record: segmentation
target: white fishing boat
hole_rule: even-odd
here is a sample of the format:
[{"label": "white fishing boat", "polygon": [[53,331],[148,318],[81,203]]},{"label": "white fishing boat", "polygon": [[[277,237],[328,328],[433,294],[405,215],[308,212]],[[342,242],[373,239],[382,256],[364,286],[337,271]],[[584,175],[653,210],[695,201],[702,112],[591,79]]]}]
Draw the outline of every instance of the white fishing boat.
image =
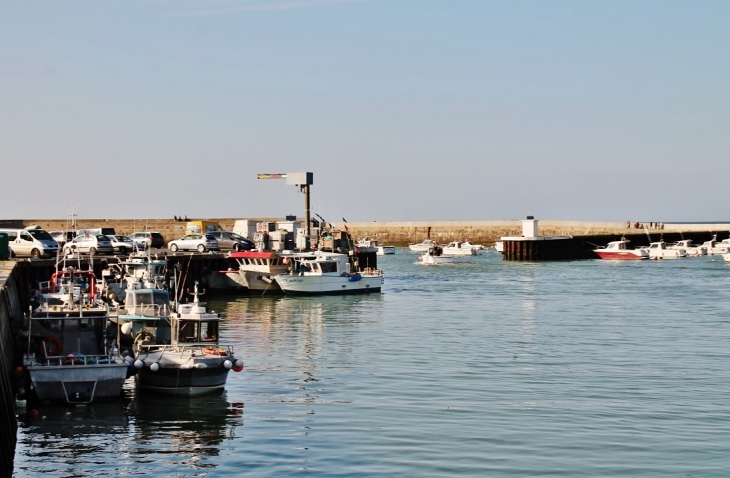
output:
[{"label": "white fishing boat", "polygon": [[713,235],[712,239],[704,242],[701,246],[707,250],[707,254],[709,255],[722,254],[730,252],[727,246],[724,246],[716,240],[716,235]]},{"label": "white fishing boat", "polygon": [[101,399],[119,397],[130,365],[122,359],[113,341],[107,339],[108,311],[97,291],[97,282],[93,272],[77,270],[70,266],[53,274],[47,289],[40,291],[40,305],[33,311],[28,324],[29,341],[27,350],[24,356],[24,364],[29,373],[33,390],[40,401],[61,401],[74,404],[89,403]]},{"label": "white fishing boat", "polygon": [[476,248],[468,247],[462,247],[462,243],[458,241],[452,241],[447,245],[442,247],[443,255],[450,256],[472,256],[477,254]]},{"label": "white fishing boat", "polygon": [[686,256],[696,256],[707,255],[707,248],[703,246],[693,246],[691,238],[690,239],[682,240],[674,244],[668,246],[669,249],[675,249],[679,250],[684,249],[686,253]]},{"label": "white fishing boat", "polygon": [[138,390],[174,396],[194,396],[223,391],[230,369],[240,373],[244,366],[242,360],[235,357],[233,347],[222,346],[218,343],[220,315],[208,310],[199,302],[198,286],[196,281],[193,304],[179,304],[177,312],[170,312],[169,297],[165,291],[151,290],[128,291],[127,313],[119,316],[121,333],[133,337],[132,350],[134,357],[135,379]]},{"label": "white fishing boat", "polygon": [[394,246],[389,246],[381,245],[378,240],[367,238],[368,237],[359,239],[356,243],[356,246],[360,252],[375,252],[376,254],[381,256],[386,255],[395,254],[396,251]]},{"label": "white fishing boat", "polygon": [[480,244],[472,244],[468,241],[466,241],[461,243],[461,247],[464,248],[470,248],[474,249],[477,253],[485,248],[484,247],[484,246]]},{"label": "white fishing boat", "polygon": [[347,294],[380,292],[384,280],[382,272],[378,269],[368,267],[359,272],[351,261],[351,256],[344,254],[317,251],[309,253],[302,253],[292,257],[286,262],[290,268],[288,272],[275,276],[275,280],[285,294]]},{"label": "white fishing boat", "polygon": [[427,265],[437,265],[442,264],[453,263],[455,259],[453,256],[447,256],[443,255],[441,247],[436,246],[431,248],[427,251],[420,255],[418,259],[420,264]]},{"label": "white fishing boat", "polygon": [[664,241],[650,243],[647,249],[649,254],[649,259],[674,259],[682,257],[686,257],[686,251],[683,249],[669,249]]},{"label": "white fishing boat", "polygon": [[607,246],[594,249],[594,251],[601,259],[618,260],[634,260],[649,259],[649,252],[644,249],[629,249],[626,245],[630,242],[627,238],[622,240],[609,242]]},{"label": "white fishing boat", "polygon": [[102,271],[103,283],[103,296],[114,304],[120,304],[124,302],[127,289],[165,289],[171,284],[167,273],[167,264],[165,260],[154,259],[147,253],[136,253],[129,256],[126,261],[109,264],[108,268]]},{"label": "white fishing boat", "polygon": [[417,244],[410,244],[409,249],[414,252],[427,252],[428,250],[436,245],[435,242],[430,239],[426,239],[422,242]]}]

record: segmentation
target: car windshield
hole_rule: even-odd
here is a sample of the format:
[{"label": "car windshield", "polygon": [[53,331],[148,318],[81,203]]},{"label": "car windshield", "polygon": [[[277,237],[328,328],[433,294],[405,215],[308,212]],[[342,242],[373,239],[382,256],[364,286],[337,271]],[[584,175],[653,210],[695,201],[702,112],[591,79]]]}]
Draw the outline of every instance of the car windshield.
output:
[{"label": "car windshield", "polygon": [[161,234],[157,233],[151,233],[150,236],[154,238],[162,238]]},{"label": "car windshield", "polygon": [[206,238],[209,240],[215,240],[216,238],[209,234],[206,234]]},{"label": "car windshield", "polygon": [[237,234],[233,233],[230,234],[230,235],[232,239],[239,240],[245,240],[245,238]]},{"label": "car windshield", "polygon": [[53,239],[46,231],[38,229],[34,229],[36,230],[31,230],[27,231],[32,237],[38,240],[53,240]]},{"label": "car windshield", "polygon": [[119,242],[132,242],[132,241],[129,237],[125,236],[120,236],[114,236],[114,238]]},{"label": "car windshield", "polygon": [[103,235],[97,235],[96,237],[98,241],[110,241],[110,240],[107,236]]}]

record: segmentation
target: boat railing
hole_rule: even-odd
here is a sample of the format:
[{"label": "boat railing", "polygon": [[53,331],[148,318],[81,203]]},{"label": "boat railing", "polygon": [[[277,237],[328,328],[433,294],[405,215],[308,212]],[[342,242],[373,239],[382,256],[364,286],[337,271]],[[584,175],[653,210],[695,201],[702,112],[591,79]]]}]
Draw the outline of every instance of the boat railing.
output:
[{"label": "boat railing", "polygon": [[383,271],[379,269],[367,267],[363,269],[361,273],[364,275],[374,275],[381,276],[383,275]]},{"label": "boat railing", "polygon": [[104,365],[121,363],[116,360],[112,355],[108,354],[94,355],[90,355],[78,353],[70,353],[70,354],[59,356],[50,356],[42,358],[38,361],[38,365],[46,366],[79,365]]},{"label": "boat railing", "polygon": [[127,315],[135,315],[147,317],[167,317],[170,313],[170,308],[169,304],[137,304],[135,305],[127,306],[126,311]]},{"label": "boat railing", "polygon": [[192,353],[196,352],[201,355],[216,355],[221,357],[233,355],[234,351],[232,346],[228,345],[220,345],[213,343],[178,343],[177,345],[171,344],[164,345],[154,344],[139,344],[139,353],[157,352],[184,353],[188,352]]}]

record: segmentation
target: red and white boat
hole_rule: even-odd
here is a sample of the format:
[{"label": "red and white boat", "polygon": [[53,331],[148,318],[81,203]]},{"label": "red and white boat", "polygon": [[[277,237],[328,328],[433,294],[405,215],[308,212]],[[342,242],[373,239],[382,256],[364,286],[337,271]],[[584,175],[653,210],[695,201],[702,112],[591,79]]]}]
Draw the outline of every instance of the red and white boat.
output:
[{"label": "red and white boat", "polygon": [[634,260],[647,259],[649,258],[649,253],[643,249],[628,249],[627,246],[629,239],[622,239],[624,240],[609,242],[606,247],[595,249],[594,252],[602,259]]}]

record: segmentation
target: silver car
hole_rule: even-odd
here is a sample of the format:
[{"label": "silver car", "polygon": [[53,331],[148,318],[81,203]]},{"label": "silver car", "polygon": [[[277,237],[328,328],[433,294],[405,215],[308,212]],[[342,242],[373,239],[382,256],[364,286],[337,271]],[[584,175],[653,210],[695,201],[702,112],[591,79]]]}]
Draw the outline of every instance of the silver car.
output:
[{"label": "silver car", "polygon": [[104,235],[98,235],[84,234],[76,237],[71,241],[66,243],[63,248],[64,253],[65,255],[72,254],[110,254],[114,251],[110,239]]},{"label": "silver car", "polygon": [[114,253],[127,254],[133,253],[136,247],[137,250],[144,251],[146,248],[146,243],[144,242],[137,243],[127,236],[121,235],[110,235],[109,237]]},{"label": "silver car", "polygon": [[179,250],[196,250],[199,252],[204,252],[208,250],[218,250],[219,246],[217,240],[212,235],[205,233],[207,234],[191,234],[184,236],[180,239],[171,241],[168,244],[169,249],[173,252],[177,252]]}]

